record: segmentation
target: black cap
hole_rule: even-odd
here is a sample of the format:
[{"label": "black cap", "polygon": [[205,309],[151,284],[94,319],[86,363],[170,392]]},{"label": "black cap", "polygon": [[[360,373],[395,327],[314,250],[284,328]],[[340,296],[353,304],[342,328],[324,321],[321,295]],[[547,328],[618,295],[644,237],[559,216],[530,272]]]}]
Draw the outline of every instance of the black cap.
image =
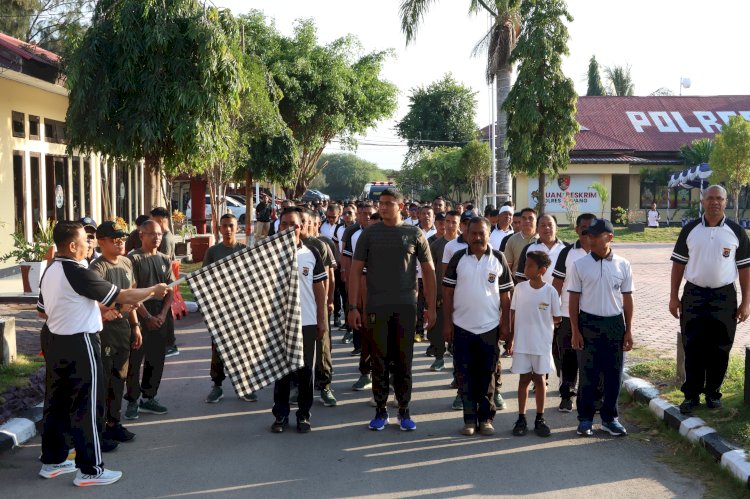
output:
[{"label": "black cap", "polygon": [[111,238],[115,239],[119,238],[126,237],[128,234],[117,226],[115,222],[111,221],[104,221],[96,230],[96,236],[98,239],[105,238]]},{"label": "black cap", "polygon": [[444,212],[438,212],[435,216],[435,221],[444,221],[446,216]]},{"label": "black cap", "polygon": [[460,221],[469,220],[473,218],[474,218],[475,214],[474,215],[473,211],[464,211],[461,216],[460,219]]},{"label": "black cap", "polygon": [[89,227],[94,229],[95,230],[97,229],[97,225],[95,221],[90,217],[87,216],[80,219],[79,222],[83,225],[84,229],[88,228]]},{"label": "black cap", "polygon": [[613,234],[614,232],[613,226],[609,220],[604,219],[600,218],[595,218],[597,219],[592,220],[591,224],[585,232],[584,230],[584,235],[591,235],[595,236],[599,235],[603,233],[609,233]]}]

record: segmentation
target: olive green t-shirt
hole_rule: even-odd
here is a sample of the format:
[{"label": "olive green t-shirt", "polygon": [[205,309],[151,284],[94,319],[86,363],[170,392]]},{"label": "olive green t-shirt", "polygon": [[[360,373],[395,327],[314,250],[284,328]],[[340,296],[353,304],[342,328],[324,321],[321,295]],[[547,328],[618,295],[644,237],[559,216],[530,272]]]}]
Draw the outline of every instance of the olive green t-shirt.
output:
[{"label": "olive green t-shirt", "polygon": [[175,246],[176,242],[175,237],[170,231],[164,231],[160,245],[158,251],[168,256],[171,261],[175,258]]},{"label": "olive green t-shirt", "polygon": [[445,237],[438,238],[430,244],[430,250],[432,255],[433,263],[435,267],[436,279],[437,286],[436,295],[438,299],[442,298],[442,277],[443,279],[442,270],[442,259],[445,247],[449,241],[445,239]]},{"label": "olive green t-shirt", "polygon": [[210,247],[207,251],[203,261],[203,266],[206,266],[243,249],[247,246],[241,243],[237,243],[233,246],[229,247],[220,242]]},{"label": "olive green t-shirt", "polygon": [[368,306],[399,305],[415,305],[417,300],[417,264],[431,261],[430,249],[423,232],[417,227],[402,223],[395,226],[390,226],[380,223],[369,226],[362,233],[358,239],[353,259],[364,262],[367,269],[367,286]]},{"label": "olive green t-shirt", "polygon": [[[137,288],[146,288],[159,283],[171,284],[174,280],[170,258],[165,254],[158,252],[154,255],[145,254],[141,247],[128,255],[133,265],[133,272]],[[162,300],[152,298],[146,301],[156,301],[161,302]]]},{"label": "olive green t-shirt", "polygon": [[[131,288],[134,282],[133,266],[130,260],[123,256],[118,256],[115,263],[110,262],[102,256],[93,261],[88,268],[105,280],[115,285],[121,289],[127,289]],[[129,348],[131,341],[131,329],[126,313],[122,318],[103,322],[103,328],[100,336],[103,347],[109,345],[125,349]]]}]

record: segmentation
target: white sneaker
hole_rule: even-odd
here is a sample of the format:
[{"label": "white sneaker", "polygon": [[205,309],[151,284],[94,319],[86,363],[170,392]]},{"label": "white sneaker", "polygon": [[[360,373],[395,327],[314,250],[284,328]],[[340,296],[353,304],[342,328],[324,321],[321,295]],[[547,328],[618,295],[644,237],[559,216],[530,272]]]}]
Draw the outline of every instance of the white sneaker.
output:
[{"label": "white sneaker", "polygon": [[122,476],[122,472],[103,469],[102,472],[96,475],[83,474],[79,469],[74,481],[74,485],[81,487],[100,485],[108,485],[117,482]]},{"label": "white sneaker", "polygon": [[76,466],[74,461],[70,460],[66,460],[62,462],[63,463],[50,465],[51,464],[43,464],[41,470],[39,471],[39,475],[44,478],[53,478],[59,475],[74,472],[77,470]]}]

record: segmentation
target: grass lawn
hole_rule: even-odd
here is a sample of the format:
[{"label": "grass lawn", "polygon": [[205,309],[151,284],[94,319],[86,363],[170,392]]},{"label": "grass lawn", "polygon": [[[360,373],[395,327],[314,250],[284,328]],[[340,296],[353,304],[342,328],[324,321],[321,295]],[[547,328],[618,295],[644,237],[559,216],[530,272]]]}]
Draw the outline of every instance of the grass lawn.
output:
[{"label": "grass lawn", "polygon": [[[746,449],[750,448],[750,406],[744,405],[744,356],[732,354],[725,379],[721,389],[723,408],[716,410],[708,410],[704,403],[693,411],[693,415],[703,419],[710,426],[714,428],[723,436],[735,442]],[[642,360],[637,360],[629,366],[628,373],[633,376],[646,379],[659,388],[664,398],[678,406],[684,399],[676,373],[676,363],[674,359],[653,356]],[[639,356],[640,351],[634,355]]]},{"label": "grass lawn", "polygon": [[28,377],[33,374],[44,365],[44,358],[37,356],[32,356],[19,354],[15,362],[8,365],[4,365],[0,366],[0,393],[2,393],[12,386],[23,387],[28,381]]},{"label": "grass lawn", "polygon": [[[180,278],[202,267],[202,262],[192,263],[186,263],[182,262],[180,268]],[[195,301],[194,296],[190,287],[186,281],[179,286],[180,293],[185,301]]]},{"label": "grass lawn", "polygon": [[664,450],[657,454],[657,459],[671,467],[677,472],[689,478],[697,478],[705,485],[704,498],[711,498],[748,497],[748,491],[747,486],[718,464],[710,454],[703,448],[693,444],[685,439],[676,431],[670,428],[662,421],[658,420],[654,414],[650,412],[649,408],[633,400],[627,392],[623,390],[620,399],[620,411],[623,418],[629,422],[637,425],[641,431],[629,433],[627,439],[637,439],[647,443],[654,442],[661,445]]},{"label": "grass lawn", "polygon": [[[675,243],[682,227],[676,226],[675,227],[653,228],[646,228],[644,232],[637,232],[631,231],[626,227],[615,227],[615,235],[614,242],[641,243]],[[560,227],[558,231],[558,237],[562,240],[569,242],[577,240],[578,236],[572,228],[566,227]]]}]

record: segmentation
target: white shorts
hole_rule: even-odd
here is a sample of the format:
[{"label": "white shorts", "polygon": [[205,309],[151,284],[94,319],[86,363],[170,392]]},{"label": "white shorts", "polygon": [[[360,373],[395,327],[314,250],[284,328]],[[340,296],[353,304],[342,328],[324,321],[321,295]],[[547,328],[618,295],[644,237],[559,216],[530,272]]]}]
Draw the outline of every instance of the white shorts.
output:
[{"label": "white shorts", "polygon": [[554,363],[551,352],[547,355],[539,355],[513,352],[512,357],[512,361],[511,372],[515,374],[525,374],[530,373],[542,375],[554,372]]}]

